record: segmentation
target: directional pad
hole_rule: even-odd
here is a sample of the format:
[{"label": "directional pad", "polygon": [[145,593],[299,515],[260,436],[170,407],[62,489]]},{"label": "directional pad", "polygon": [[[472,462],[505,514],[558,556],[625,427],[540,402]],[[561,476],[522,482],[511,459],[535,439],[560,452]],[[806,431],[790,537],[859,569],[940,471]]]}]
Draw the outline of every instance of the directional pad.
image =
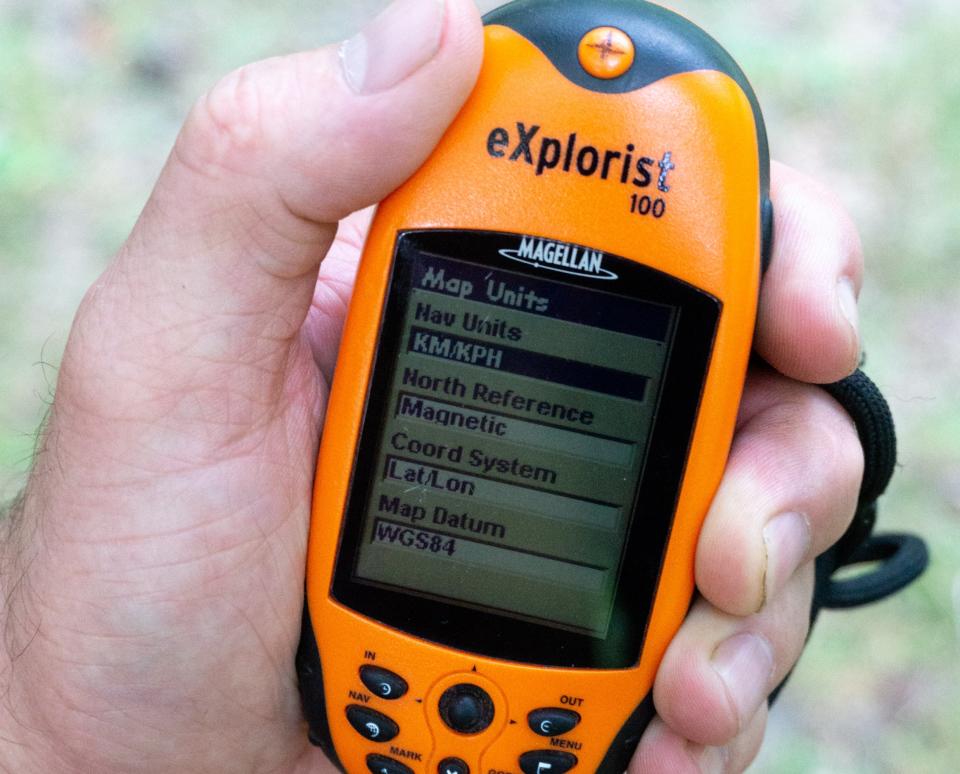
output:
[{"label": "directional pad", "polygon": [[442,719],[447,726],[458,733],[472,735],[484,731],[491,725],[494,715],[494,706],[489,694],[478,686],[466,682],[447,689],[440,698],[439,711]]}]

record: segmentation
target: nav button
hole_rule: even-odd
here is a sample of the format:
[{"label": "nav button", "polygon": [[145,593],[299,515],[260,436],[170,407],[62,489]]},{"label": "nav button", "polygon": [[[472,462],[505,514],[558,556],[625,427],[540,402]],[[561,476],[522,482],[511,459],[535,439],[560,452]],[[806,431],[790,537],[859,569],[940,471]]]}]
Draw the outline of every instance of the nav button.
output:
[{"label": "nav button", "polygon": [[399,726],[390,718],[383,714],[359,705],[351,705],[346,708],[347,718],[351,726],[360,734],[371,741],[380,742],[386,742],[391,740],[399,734]]}]

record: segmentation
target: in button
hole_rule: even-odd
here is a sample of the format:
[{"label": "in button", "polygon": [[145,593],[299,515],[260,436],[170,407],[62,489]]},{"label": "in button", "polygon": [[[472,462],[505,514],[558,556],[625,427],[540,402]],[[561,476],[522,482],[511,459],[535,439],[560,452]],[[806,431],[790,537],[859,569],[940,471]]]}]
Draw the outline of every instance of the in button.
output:
[{"label": "in button", "polygon": [[395,700],[400,698],[408,692],[407,682],[397,674],[382,668],[365,665],[360,668],[360,678],[364,685],[378,697],[387,700]]}]

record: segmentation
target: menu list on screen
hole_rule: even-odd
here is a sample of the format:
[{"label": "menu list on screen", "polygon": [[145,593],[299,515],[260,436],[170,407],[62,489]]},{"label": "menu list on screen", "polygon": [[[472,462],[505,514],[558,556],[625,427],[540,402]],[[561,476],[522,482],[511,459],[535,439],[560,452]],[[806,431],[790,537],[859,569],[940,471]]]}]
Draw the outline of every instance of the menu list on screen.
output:
[{"label": "menu list on screen", "polygon": [[406,294],[405,314],[385,336],[395,337],[397,355],[386,385],[386,416],[376,442],[374,479],[363,508],[361,541],[353,572],[354,580],[604,637],[610,622],[625,545],[633,518],[644,519],[644,507],[636,497],[678,316],[677,308],[623,296],[561,281],[482,265],[448,256],[411,251],[399,254],[392,292]]}]

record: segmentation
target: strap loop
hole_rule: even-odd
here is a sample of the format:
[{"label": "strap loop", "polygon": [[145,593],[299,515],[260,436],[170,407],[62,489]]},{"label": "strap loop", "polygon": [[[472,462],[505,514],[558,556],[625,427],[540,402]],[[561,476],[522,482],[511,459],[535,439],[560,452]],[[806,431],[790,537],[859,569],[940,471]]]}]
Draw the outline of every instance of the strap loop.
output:
[{"label": "strap loop", "polygon": [[[864,474],[856,514],[846,533],[834,546],[817,559],[815,588],[810,617],[811,632],[821,609],[846,609],[879,601],[901,590],[920,577],[928,565],[929,557],[926,545],[920,537],[904,534],[871,535],[878,515],[876,501],[887,488],[896,466],[896,439],[894,423],[888,404],[876,386],[860,369],[848,378],[824,387],[850,415],[854,422],[864,453]],[[865,573],[848,579],[837,579],[833,577],[841,568],[869,563],[878,565]],[[789,674],[771,694],[770,703],[774,702],[789,678]]]},{"label": "strap loop", "polygon": [[820,607],[831,609],[845,609],[879,601],[901,590],[920,577],[927,565],[929,557],[925,543],[916,536],[904,534],[883,534],[871,537],[859,546],[850,558],[834,568],[833,573],[842,568],[867,563],[879,563],[878,567],[865,574],[846,579],[827,577],[817,589],[818,600]]},{"label": "strap loop", "polygon": [[[897,452],[895,426],[888,404],[878,388],[860,369],[844,380],[824,387],[850,415],[856,427],[864,453],[864,474],[857,511],[847,531],[834,547],[817,560],[817,582],[811,620],[815,620],[820,607],[848,608],[875,602],[901,590],[919,577],[927,566],[928,556],[926,545],[919,538],[907,535],[884,535],[871,537],[877,516],[876,501],[886,489],[895,469]],[[832,577],[838,570],[848,566],[868,562],[880,563],[873,571],[852,579],[836,582]]]}]

